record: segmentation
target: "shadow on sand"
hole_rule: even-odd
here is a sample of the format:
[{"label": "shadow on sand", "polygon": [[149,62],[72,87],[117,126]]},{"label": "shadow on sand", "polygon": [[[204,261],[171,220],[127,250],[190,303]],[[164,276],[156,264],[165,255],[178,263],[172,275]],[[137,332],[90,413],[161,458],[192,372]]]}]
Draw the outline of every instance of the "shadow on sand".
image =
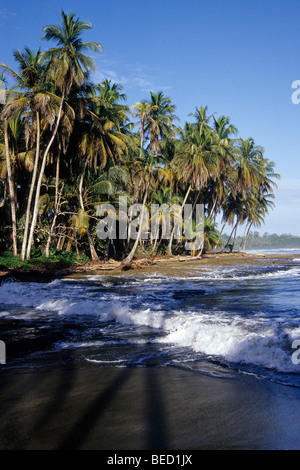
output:
[{"label": "shadow on sand", "polygon": [[80,367],[70,360],[67,367],[28,371],[6,370],[1,375],[2,389],[0,400],[1,421],[0,426],[0,449],[59,449],[63,450],[82,449],[125,449],[129,448],[154,449],[167,449],[169,445],[168,438],[168,428],[158,370],[156,366],[136,367],[130,364],[123,368]]}]

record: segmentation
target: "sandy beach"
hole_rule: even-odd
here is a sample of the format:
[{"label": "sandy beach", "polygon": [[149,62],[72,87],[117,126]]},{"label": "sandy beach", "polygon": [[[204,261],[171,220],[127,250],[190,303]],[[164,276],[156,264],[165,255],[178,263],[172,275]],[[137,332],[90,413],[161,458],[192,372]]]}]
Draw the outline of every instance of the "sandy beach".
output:
[{"label": "sandy beach", "polygon": [[51,449],[145,450],[256,449],[296,449],[300,447],[300,391],[292,388],[257,380],[252,377],[242,378],[220,379],[174,368],[83,368],[75,366],[29,372],[1,371],[1,404],[0,449]]},{"label": "sandy beach", "polygon": [[185,275],[188,268],[211,266],[225,266],[237,264],[241,264],[274,263],[289,262],[296,258],[300,258],[300,254],[256,254],[234,253],[218,253],[216,254],[205,254],[199,259],[188,256],[157,257],[153,259],[146,257],[134,259],[130,266],[125,270],[121,268],[121,262],[113,260],[93,262],[72,265],[70,268],[50,269],[42,266],[38,268],[23,269],[5,270],[0,271],[0,281],[11,277],[22,280],[31,279],[44,280],[62,277],[70,277],[75,278],[84,275],[101,275],[124,276],[132,274],[137,275],[150,273],[158,273],[167,276],[179,271],[182,266],[185,270]]}]

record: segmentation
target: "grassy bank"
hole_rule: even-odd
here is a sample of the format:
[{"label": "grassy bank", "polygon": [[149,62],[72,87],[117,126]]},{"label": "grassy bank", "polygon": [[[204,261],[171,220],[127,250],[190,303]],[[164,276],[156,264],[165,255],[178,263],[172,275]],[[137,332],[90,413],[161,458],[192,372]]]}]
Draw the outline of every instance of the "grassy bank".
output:
[{"label": "grassy bank", "polygon": [[88,258],[82,255],[77,258],[76,253],[56,250],[52,250],[49,257],[44,256],[39,250],[33,250],[31,260],[20,261],[20,257],[13,256],[12,252],[7,251],[0,253],[0,270],[3,274],[8,273],[13,273],[17,272],[22,273],[35,271],[44,272],[55,272],[58,270],[69,269],[73,266],[87,262]]}]

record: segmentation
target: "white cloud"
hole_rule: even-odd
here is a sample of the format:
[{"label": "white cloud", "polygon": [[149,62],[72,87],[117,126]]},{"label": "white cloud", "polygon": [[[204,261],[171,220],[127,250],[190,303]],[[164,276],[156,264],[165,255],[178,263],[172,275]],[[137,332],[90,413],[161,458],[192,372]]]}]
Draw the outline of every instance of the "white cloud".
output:
[{"label": "white cloud", "polygon": [[158,76],[158,71],[149,67],[139,64],[123,64],[114,60],[105,59],[97,59],[98,68],[92,77],[94,81],[101,81],[105,79],[110,79],[114,82],[119,84],[129,89],[137,88],[144,92],[148,92],[152,90],[167,90],[171,88],[170,86],[159,86],[155,79],[156,73]]},{"label": "white cloud", "polygon": [[129,71],[127,74],[120,74],[114,70],[101,68],[101,69],[95,72],[93,78],[96,81],[101,81],[105,79],[110,79],[114,82],[128,88],[138,87],[143,91],[148,91],[154,87],[154,83],[144,74],[135,74]]}]

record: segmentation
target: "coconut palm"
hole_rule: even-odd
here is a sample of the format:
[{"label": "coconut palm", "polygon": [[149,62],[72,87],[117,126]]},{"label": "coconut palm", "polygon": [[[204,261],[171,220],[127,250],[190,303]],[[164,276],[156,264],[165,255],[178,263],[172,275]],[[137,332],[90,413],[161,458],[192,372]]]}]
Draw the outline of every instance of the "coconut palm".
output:
[{"label": "coconut palm", "polygon": [[[94,95],[91,103],[86,113],[87,122],[83,129],[82,139],[80,145],[81,150],[84,161],[84,165],[79,184],[79,198],[81,209],[84,210],[84,204],[82,195],[84,179],[88,165],[92,166],[95,172],[98,173],[99,169],[103,169],[107,168],[109,164],[115,165],[123,161],[124,156],[127,152],[126,137],[121,131],[121,125],[126,119],[126,110],[122,107],[120,107],[117,100],[119,95],[116,93],[117,89],[109,90],[98,87],[99,95]],[[96,253],[92,246],[92,242],[88,229],[86,232],[88,237],[91,250],[92,259],[97,259]],[[105,94],[100,92],[105,91]]]},{"label": "coconut palm", "polygon": [[144,144],[144,140],[145,126],[147,122],[151,122],[152,120],[150,113],[154,111],[156,109],[155,108],[145,101],[141,101],[132,106],[132,109],[136,111],[134,114],[134,117],[138,117],[140,120],[140,146],[141,152],[142,154]]},{"label": "coconut palm", "polygon": [[151,92],[151,96],[150,107],[146,116],[146,123],[144,129],[145,133],[149,138],[150,142],[149,147],[149,151],[159,153],[160,151],[160,147],[159,140],[165,136],[170,135],[174,135],[176,128],[173,121],[179,119],[174,113],[176,108],[169,97],[164,96],[163,92],[161,91],[157,93]]},{"label": "coconut palm", "polygon": [[62,10],[62,26],[49,25],[44,28],[44,34],[43,39],[56,41],[58,47],[52,48],[43,53],[43,59],[49,63],[49,69],[56,85],[61,91],[60,105],[57,113],[55,126],[52,135],[44,152],[38,181],[36,191],[33,215],[28,242],[27,251],[27,259],[30,259],[30,252],[33,241],[33,236],[36,224],[38,213],[38,204],[42,180],[44,173],[47,157],[57,133],[63,114],[64,101],[70,92],[73,82],[79,87],[85,85],[86,81],[86,77],[85,72],[95,69],[95,65],[91,58],[84,54],[84,51],[91,50],[94,52],[101,52],[101,48],[100,44],[93,42],[83,42],[81,38],[82,31],[92,29],[90,24],[79,20],[79,18],[75,19],[73,14],[66,15]]},{"label": "coconut palm", "polygon": [[237,189],[242,195],[246,197],[247,191],[259,186],[260,176],[262,174],[263,170],[262,162],[264,150],[261,146],[256,146],[254,140],[251,138],[245,139],[247,140],[240,139],[238,144],[236,148],[236,154],[238,162],[237,165]]},{"label": "coconut palm", "polygon": [[[177,212],[172,211],[172,208],[178,207],[182,202],[182,196],[172,194],[172,188],[168,186],[162,188],[158,188],[159,180],[155,187],[151,189],[150,199],[152,204],[158,204],[160,209],[158,212],[151,216],[150,222],[154,221],[153,225],[156,229],[156,233],[154,235],[154,244],[151,255],[153,255],[158,247],[161,243],[163,238],[166,238],[168,234],[170,237],[170,227],[171,217],[176,221]],[[160,226],[161,228],[161,236],[158,242]],[[177,222],[181,223],[181,218]]]},{"label": "coconut palm", "polygon": [[17,222],[16,215],[15,194],[14,183],[13,179],[11,163],[11,158],[9,146],[8,133],[8,121],[6,118],[4,121],[4,135],[5,145],[6,167],[8,184],[9,192],[9,197],[11,213],[12,232],[13,254],[16,257],[18,252],[17,247]]},{"label": "coconut palm", "polygon": [[141,194],[143,197],[142,208],[140,216],[139,228],[135,242],[130,252],[120,265],[124,268],[129,265],[132,261],[140,241],[142,232],[145,227],[144,224],[144,218],[148,195],[151,187],[153,187],[161,170],[160,159],[155,153],[144,150],[143,156],[140,155],[133,163],[131,170],[132,174],[133,185],[136,189],[136,193],[133,197],[138,199]]},{"label": "coconut palm", "polygon": [[36,147],[30,187],[27,203],[24,232],[21,253],[21,260],[24,261],[26,252],[31,211],[31,205],[37,177],[40,151],[41,126],[40,122],[42,114],[52,125],[52,114],[53,108],[52,104],[53,98],[57,104],[58,99],[55,94],[49,93],[49,87],[46,78],[47,67],[42,64],[42,55],[39,49],[36,53],[28,48],[25,48],[24,52],[18,50],[14,52],[14,57],[21,71],[17,73],[8,68],[16,80],[16,86],[22,90],[21,93],[15,95],[8,105],[5,111],[7,115],[16,115],[16,113],[25,112],[29,109],[31,117],[25,120],[28,128],[33,127]]}]

